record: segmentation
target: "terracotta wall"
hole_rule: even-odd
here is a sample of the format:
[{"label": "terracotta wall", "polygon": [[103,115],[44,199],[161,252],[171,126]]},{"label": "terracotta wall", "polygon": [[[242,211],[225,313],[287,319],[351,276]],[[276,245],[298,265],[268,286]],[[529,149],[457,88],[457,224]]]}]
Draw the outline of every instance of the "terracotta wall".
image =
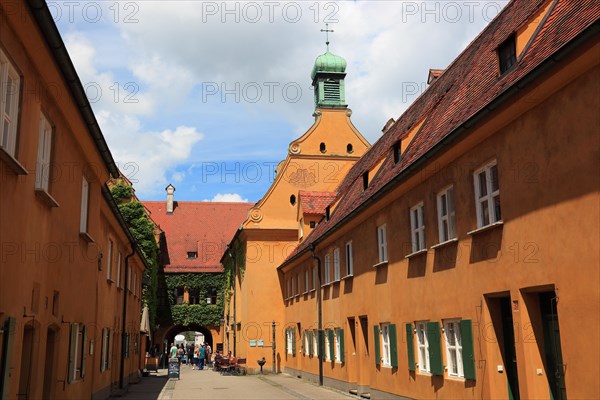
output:
[{"label": "terracotta wall", "polygon": [[[544,78],[533,91],[527,91],[437,158],[395,190],[363,212],[318,246],[317,253],[321,257],[340,246],[342,271],[345,263],[344,244],[351,239],[354,244],[354,276],[323,288],[323,325],[345,329],[345,364],[325,363],[324,373],[330,384],[372,393],[377,397],[393,394],[416,398],[507,398],[507,374],[498,372],[498,365],[504,365],[494,321],[498,321],[497,297],[509,296],[512,313],[520,395],[524,398],[549,398],[548,375],[555,373],[544,364],[544,346],[538,297],[540,292],[554,290],[559,299],[557,308],[567,395],[571,398],[599,398],[596,378],[600,373],[596,358],[588,355],[599,353],[600,335],[597,324],[584,322],[596,320],[600,311],[598,242],[600,238],[597,223],[600,218],[597,179],[590,179],[590,172],[599,170],[597,134],[600,130],[598,93],[600,88],[597,46],[580,52]],[[409,371],[405,324],[423,320],[442,322],[448,318],[472,319],[475,356],[476,381]],[[483,232],[469,233],[477,228],[473,174],[476,169],[493,159],[497,160],[503,224]],[[436,193],[450,184],[454,185],[456,212],[457,242],[435,249],[438,239]],[[374,358],[374,325],[389,321],[397,325],[398,368],[377,367]],[[309,293],[286,302],[286,323],[290,325],[317,326],[316,295]],[[405,259],[411,251],[409,208],[424,201],[426,253]],[[286,369],[313,378],[318,374],[317,358],[300,354],[302,333],[296,333],[298,354],[286,357]],[[388,263],[378,266],[376,227],[387,223]],[[285,268],[283,280],[314,265],[307,255]],[[362,344],[360,316],[368,317],[367,339],[369,350]],[[348,318],[355,318],[356,347],[351,337]],[[448,364],[442,337],[443,363]]]},{"label": "terracotta wall", "polygon": [[[132,251],[127,236],[101,192],[103,184],[108,178],[108,170],[93,142],[66,86],[25,6],[20,3],[1,4],[0,9],[0,46],[21,76],[16,159],[28,173],[20,174],[3,158],[0,162],[0,239],[1,251],[0,274],[0,323],[15,322],[0,337],[7,345],[0,357],[6,364],[2,381],[3,396],[11,399],[26,393],[32,398],[88,398],[95,394],[106,398],[110,393],[110,385],[118,382],[124,292],[115,283],[118,257],[121,252],[121,282],[125,281],[125,258]],[[139,366],[134,339],[139,338],[141,278],[144,266],[137,253],[127,261],[138,284],[136,295],[128,293],[126,330],[130,335],[130,357],[126,359],[124,373],[126,385],[130,376],[135,376]],[[49,192],[59,206],[53,207],[35,191],[36,162],[38,151],[40,112],[44,113],[53,126],[52,153]],[[69,383],[67,378],[70,328],[74,322],[87,328],[84,350],[85,373]],[[100,372],[101,339],[100,334],[103,328],[110,328],[113,333],[112,363],[109,370]],[[87,237],[80,234],[80,216],[83,175],[90,181]],[[112,280],[107,280],[109,239],[113,241]],[[26,343],[32,343],[32,351],[28,350]]]}]

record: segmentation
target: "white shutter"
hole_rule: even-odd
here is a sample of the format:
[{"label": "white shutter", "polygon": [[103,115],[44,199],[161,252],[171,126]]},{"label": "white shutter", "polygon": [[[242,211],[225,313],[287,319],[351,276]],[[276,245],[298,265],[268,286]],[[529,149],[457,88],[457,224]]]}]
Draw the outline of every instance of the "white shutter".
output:
[{"label": "white shutter", "polygon": [[87,335],[87,326],[85,326],[84,325],[82,334],[81,351],[81,369],[80,374],[81,378],[84,378],[85,374],[85,369],[86,353],[87,349],[86,345]]},{"label": "white shutter", "polygon": [[74,381],[76,377],[77,361],[77,341],[78,337],[79,327],[77,323],[73,323],[70,327],[69,353],[68,366],[68,384]]}]

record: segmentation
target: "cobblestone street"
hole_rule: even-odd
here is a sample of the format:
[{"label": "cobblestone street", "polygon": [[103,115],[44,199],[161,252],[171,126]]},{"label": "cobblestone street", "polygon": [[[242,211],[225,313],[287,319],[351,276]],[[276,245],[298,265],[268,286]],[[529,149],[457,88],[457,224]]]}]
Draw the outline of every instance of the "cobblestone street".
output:
[{"label": "cobblestone street", "polygon": [[182,365],[181,380],[168,380],[164,369],[157,374],[142,378],[140,383],[130,385],[129,390],[121,399],[158,399],[162,400],[171,399],[205,399],[209,400],[228,399],[258,399],[262,400],[309,399],[330,400],[358,398],[358,397],[328,388],[321,387],[311,382],[294,378],[284,374],[274,375],[253,375],[241,376],[223,375],[212,370],[194,371]]}]

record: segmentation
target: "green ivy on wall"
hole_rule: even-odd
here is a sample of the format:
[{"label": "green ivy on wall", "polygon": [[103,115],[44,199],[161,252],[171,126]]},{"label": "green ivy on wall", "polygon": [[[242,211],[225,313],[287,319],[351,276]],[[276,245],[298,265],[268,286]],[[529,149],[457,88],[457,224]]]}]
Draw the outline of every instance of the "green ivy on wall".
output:
[{"label": "green ivy on wall", "polygon": [[[175,325],[185,325],[196,324],[204,326],[213,325],[219,325],[220,318],[223,318],[224,303],[225,273],[184,273],[182,274],[166,274],[165,278],[171,312],[170,319],[167,318],[162,321]],[[199,299],[199,304],[183,304],[177,305],[175,292],[177,288],[187,288],[188,291],[193,291],[197,292]],[[206,298],[210,296],[211,289],[216,289],[217,293],[216,304],[206,304]]]},{"label": "green ivy on wall", "polygon": [[246,250],[243,242],[237,242],[233,247],[232,252],[233,258],[226,255],[223,260],[223,264],[225,277],[224,286],[224,295],[227,306],[227,314],[230,314],[231,304],[231,299],[233,292],[234,268],[234,257],[235,259],[235,264],[237,267],[237,271],[239,275],[238,279],[241,283],[244,277],[246,262]]},{"label": "green ivy on wall", "polygon": [[143,286],[142,299],[143,305],[148,307],[150,319],[150,326],[155,328],[157,319],[157,293],[158,257],[158,248],[154,234],[155,226],[146,213],[142,204],[138,201],[132,201],[133,192],[132,187],[127,185],[122,182],[119,182],[111,188],[111,193],[118,205],[119,210],[129,227],[130,232],[140,249],[144,258],[150,267],[144,271],[144,275],[149,284]]}]

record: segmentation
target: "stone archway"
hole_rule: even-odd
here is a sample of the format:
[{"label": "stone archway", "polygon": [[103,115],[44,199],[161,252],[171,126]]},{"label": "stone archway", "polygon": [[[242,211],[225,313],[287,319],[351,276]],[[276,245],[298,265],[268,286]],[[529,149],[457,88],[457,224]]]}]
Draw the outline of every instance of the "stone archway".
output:
[{"label": "stone archway", "polygon": [[173,342],[176,335],[182,332],[190,331],[201,332],[204,336],[207,343],[213,348],[213,339],[211,331],[209,328],[196,324],[192,324],[188,325],[176,325],[172,326],[166,330],[162,339],[162,343],[168,342],[168,345]]}]

